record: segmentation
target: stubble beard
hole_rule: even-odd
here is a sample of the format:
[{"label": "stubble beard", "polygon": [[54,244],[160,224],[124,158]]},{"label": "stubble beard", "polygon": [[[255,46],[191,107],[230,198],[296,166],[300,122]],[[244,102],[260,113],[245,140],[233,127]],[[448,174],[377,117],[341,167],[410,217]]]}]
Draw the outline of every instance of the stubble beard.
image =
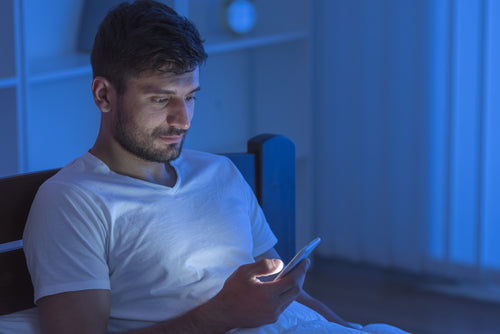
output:
[{"label": "stubble beard", "polygon": [[[167,129],[155,128],[150,135],[140,131],[130,118],[125,116],[123,109],[117,112],[118,117],[114,129],[114,138],[125,150],[142,159],[148,161],[163,163],[173,161],[179,157],[182,149],[187,132],[187,130],[171,127]],[[164,147],[160,148],[155,147],[155,143],[158,138],[166,136],[178,136],[182,135],[181,141],[177,143],[168,144]]]}]

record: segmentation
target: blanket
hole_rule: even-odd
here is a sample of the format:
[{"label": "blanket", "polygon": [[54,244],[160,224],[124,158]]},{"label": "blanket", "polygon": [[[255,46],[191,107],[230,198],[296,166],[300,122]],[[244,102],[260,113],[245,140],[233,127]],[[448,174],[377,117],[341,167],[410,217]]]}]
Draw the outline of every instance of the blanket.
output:
[{"label": "blanket", "polygon": [[[279,320],[275,323],[257,328],[237,329],[230,331],[231,334],[328,334],[409,334],[409,333],[392,326],[384,324],[372,324],[365,326],[357,325],[358,329],[349,328],[333,323],[329,322],[320,315],[299,303],[294,302],[280,315]],[[41,334],[37,308],[32,308],[6,315],[0,316],[0,334]]]}]

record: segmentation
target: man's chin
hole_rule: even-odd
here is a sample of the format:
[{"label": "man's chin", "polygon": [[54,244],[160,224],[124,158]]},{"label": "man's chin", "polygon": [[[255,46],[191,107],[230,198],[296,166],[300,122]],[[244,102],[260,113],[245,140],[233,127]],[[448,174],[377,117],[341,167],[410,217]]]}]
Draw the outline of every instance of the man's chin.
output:
[{"label": "man's chin", "polygon": [[172,144],[169,148],[167,152],[163,155],[163,158],[161,162],[168,162],[176,160],[180,155],[182,150],[182,144],[178,143],[179,144]]},{"label": "man's chin", "polygon": [[174,146],[176,147],[169,147],[168,150],[144,151],[129,151],[142,160],[153,162],[161,163],[165,163],[176,160],[180,156],[181,152],[181,147]]},{"label": "man's chin", "polygon": [[180,155],[181,154],[185,138],[185,136],[183,136],[181,140],[179,142],[173,143],[167,145],[166,150],[162,156],[164,157],[163,162],[168,162],[176,160]]},{"label": "man's chin", "polygon": [[168,158],[167,158],[165,162],[170,162],[175,160],[178,159],[181,153],[181,150],[180,149],[176,151],[175,152],[174,154],[170,154]]}]

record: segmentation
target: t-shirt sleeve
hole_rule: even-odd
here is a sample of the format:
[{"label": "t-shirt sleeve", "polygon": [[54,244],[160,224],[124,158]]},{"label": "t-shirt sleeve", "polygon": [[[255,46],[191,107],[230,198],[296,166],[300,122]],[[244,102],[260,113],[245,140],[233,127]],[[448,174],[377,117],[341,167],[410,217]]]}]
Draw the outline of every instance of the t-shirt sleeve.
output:
[{"label": "t-shirt sleeve", "polygon": [[31,208],[24,233],[23,240],[25,255],[35,291],[35,302],[42,297],[64,292],[92,289],[110,289],[107,261],[107,234],[104,213],[99,210],[99,205],[82,191],[74,187],[61,183],[49,181],[42,185],[37,194]]},{"label": "t-shirt sleeve", "polygon": [[251,193],[250,208],[250,215],[252,223],[252,234],[254,243],[253,254],[252,254],[254,258],[264,253],[274,247],[278,241],[271,229],[258,202],[253,193]]},{"label": "t-shirt sleeve", "polygon": [[233,164],[234,169],[236,169],[243,185],[242,187],[248,204],[248,214],[251,222],[253,242],[253,252],[252,254],[254,258],[264,253],[274,247],[278,241],[267,221],[263,212],[252,189],[241,174]]}]

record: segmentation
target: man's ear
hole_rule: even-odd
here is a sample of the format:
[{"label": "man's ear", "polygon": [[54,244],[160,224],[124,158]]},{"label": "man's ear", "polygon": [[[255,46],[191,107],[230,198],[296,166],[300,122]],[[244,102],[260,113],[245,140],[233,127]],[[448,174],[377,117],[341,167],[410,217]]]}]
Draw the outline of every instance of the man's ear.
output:
[{"label": "man's ear", "polygon": [[115,103],[116,97],[117,95],[113,85],[106,78],[97,76],[94,79],[92,83],[92,91],[94,100],[99,109],[103,112],[108,112],[112,110],[112,107]]}]

